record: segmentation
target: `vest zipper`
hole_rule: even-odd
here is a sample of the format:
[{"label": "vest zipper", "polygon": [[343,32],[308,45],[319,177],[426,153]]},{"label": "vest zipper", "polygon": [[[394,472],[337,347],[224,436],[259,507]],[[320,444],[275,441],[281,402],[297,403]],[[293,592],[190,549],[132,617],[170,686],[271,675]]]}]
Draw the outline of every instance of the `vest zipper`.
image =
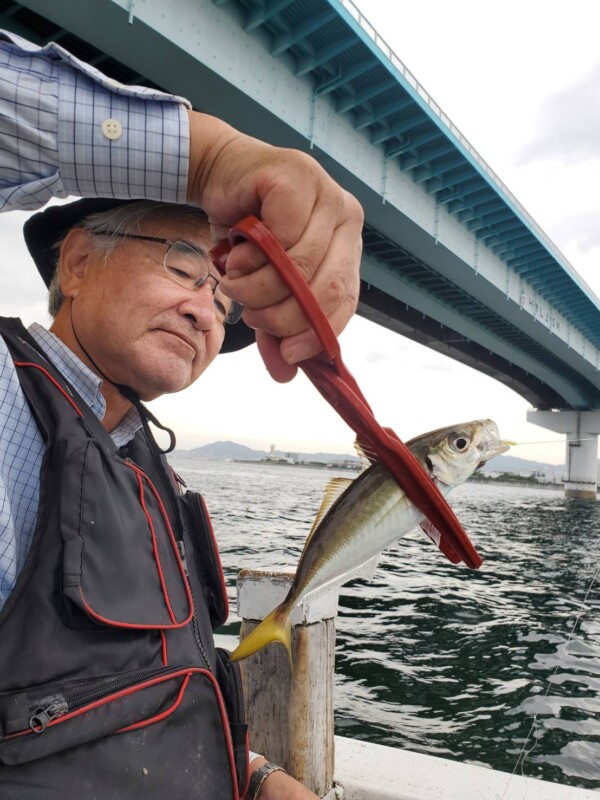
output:
[{"label": "vest zipper", "polygon": [[59,694],[40,702],[45,704],[40,706],[29,718],[29,727],[36,734],[42,733],[50,722],[108,695],[144,681],[173,671],[171,667],[151,668],[132,675],[123,677],[96,689],[66,697]]},{"label": "vest zipper", "polygon": [[235,693],[237,712],[238,716],[237,719],[243,723],[245,720],[245,711],[243,699],[243,689],[241,677],[241,670],[239,664],[231,661],[232,672],[235,688]]},{"label": "vest zipper", "polygon": [[192,598],[193,604],[192,626],[195,642],[210,672],[214,674],[214,669],[202,641],[200,633],[199,624],[197,616],[197,605],[190,579],[186,556],[185,543],[182,539],[177,541],[177,547]]}]

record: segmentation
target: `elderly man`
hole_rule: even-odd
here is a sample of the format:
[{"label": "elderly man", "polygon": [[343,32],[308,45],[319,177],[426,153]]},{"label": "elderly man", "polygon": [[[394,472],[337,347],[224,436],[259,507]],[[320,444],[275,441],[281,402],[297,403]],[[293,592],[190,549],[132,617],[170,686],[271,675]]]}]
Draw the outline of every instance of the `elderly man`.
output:
[{"label": "elderly man", "polygon": [[[221,349],[235,349],[248,341],[248,328],[231,325],[242,303],[268,369],[280,381],[293,377],[296,362],[316,351],[316,342],[282,284],[249,245],[241,245],[229,256],[226,275],[220,283],[206,253],[214,241],[206,217],[197,207],[117,200],[122,197],[174,202],[186,198],[205,207],[218,231],[249,213],[261,214],[305,271],[337,331],[342,329],[356,305],[361,216],[357,204],[304,155],[275,149],[236,133],[219,121],[187,110],[179,100],[112,85],[53,45],[43,51],[11,35],[0,36],[0,88],[14,113],[0,120],[0,196],[6,207],[39,207],[51,194],[103,188],[108,200],[91,199],[48,209],[29,220],[25,239],[50,292],[53,323],[50,332],[34,324],[28,331],[16,320],[0,320],[0,496],[0,795],[20,800],[111,798],[260,798],[264,800],[306,800],[314,795],[261,756],[248,755],[237,670],[214,646],[212,630],[227,617],[226,597],[209,519],[200,496],[182,491],[155,442],[142,401],[185,388],[199,376]],[[131,132],[158,115],[160,131],[174,115],[180,126],[153,160],[128,137],[114,137],[116,117],[92,126],[86,110],[78,120],[82,91],[88,91],[84,108],[97,107],[99,123],[108,105],[130,123]],[[173,162],[190,164],[174,182],[170,170]],[[65,141],[68,131],[76,131],[76,147]]]}]

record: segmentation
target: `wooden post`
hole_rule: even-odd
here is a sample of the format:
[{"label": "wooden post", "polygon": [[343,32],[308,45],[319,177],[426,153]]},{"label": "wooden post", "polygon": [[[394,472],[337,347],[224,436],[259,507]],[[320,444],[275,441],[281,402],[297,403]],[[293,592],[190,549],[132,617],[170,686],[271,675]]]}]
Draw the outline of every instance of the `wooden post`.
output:
[{"label": "wooden post", "polygon": [[[292,676],[285,647],[278,643],[273,643],[242,662],[243,676],[251,749],[282,765],[286,771],[321,797],[326,796],[333,784],[334,756],[333,688],[335,644],[335,621],[339,588],[304,600],[292,613],[292,645],[294,672]],[[244,570],[238,575],[238,614],[242,619],[241,640],[286,596],[294,575]]]}]

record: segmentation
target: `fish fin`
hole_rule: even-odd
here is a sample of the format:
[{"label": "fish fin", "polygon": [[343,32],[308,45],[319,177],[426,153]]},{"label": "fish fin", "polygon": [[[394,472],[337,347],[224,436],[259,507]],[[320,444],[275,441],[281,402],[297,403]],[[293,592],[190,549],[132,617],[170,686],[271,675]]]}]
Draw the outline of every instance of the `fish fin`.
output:
[{"label": "fish fin", "polygon": [[324,595],[331,592],[335,587],[340,591],[342,586],[357,579],[368,581],[372,580],[382,554],[381,552],[333,579],[324,585],[316,588],[304,595],[304,600],[310,597],[313,600],[319,598],[322,593]]},{"label": "fish fin", "polygon": [[313,524],[306,540],[305,548],[323,518],[337,499],[355,480],[341,477],[337,477],[329,480],[325,487],[323,500],[314,520]]},{"label": "fish fin", "polygon": [[357,437],[353,445],[361,463],[361,470],[364,471],[370,467],[374,463],[379,460],[379,456],[372,450],[368,444],[360,442]]},{"label": "fish fin", "polygon": [[445,538],[441,533],[429,519],[425,519],[420,524],[420,526],[425,533],[451,562],[455,564],[461,563],[462,560],[458,553],[448,543]]},{"label": "fish fin", "polygon": [[268,614],[262,622],[245,637],[231,655],[231,660],[236,661],[244,659],[263,648],[271,642],[278,641],[284,645],[287,651],[291,669],[293,673],[293,667],[291,647],[291,621],[290,617],[292,608],[287,604],[283,603]]}]

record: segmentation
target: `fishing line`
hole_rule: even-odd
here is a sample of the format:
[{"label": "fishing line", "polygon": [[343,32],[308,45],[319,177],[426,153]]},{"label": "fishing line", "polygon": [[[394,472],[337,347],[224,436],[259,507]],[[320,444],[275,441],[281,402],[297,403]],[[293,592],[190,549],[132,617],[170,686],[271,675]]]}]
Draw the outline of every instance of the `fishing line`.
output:
[{"label": "fishing line", "polygon": [[[538,728],[538,714],[533,714],[533,720],[524,743],[519,753],[513,770],[500,800],[506,796],[512,780],[520,764],[520,772],[523,777],[527,777],[524,772],[524,763],[537,746],[539,739],[536,735]],[[564,646],[564,650],[555,668],[547,682],[547,688],[543,695],[543,699],[547,697],[553,685],[552,681],[560,669],[562,668],[569,644],[572,639],[586,605],[587,600],[600,572],[600,566],[598,566],[591,580],[581,604],[575,620],[571,628]],[[527,749],[528,743],[535,736],[535,741],[531,747]]]},{"label": "fishing line", "polygon": [[[565,439],[555,440],[549,440],[531,441],[515,442],[511,443],[511,447],[518,446],[528,445],[549,444],[556,444],[565,443]],[[574,439],[568,441],[571,443],[577,443],[581,442],[597,440],[598,438],[596,435],[591,437]]]}]

